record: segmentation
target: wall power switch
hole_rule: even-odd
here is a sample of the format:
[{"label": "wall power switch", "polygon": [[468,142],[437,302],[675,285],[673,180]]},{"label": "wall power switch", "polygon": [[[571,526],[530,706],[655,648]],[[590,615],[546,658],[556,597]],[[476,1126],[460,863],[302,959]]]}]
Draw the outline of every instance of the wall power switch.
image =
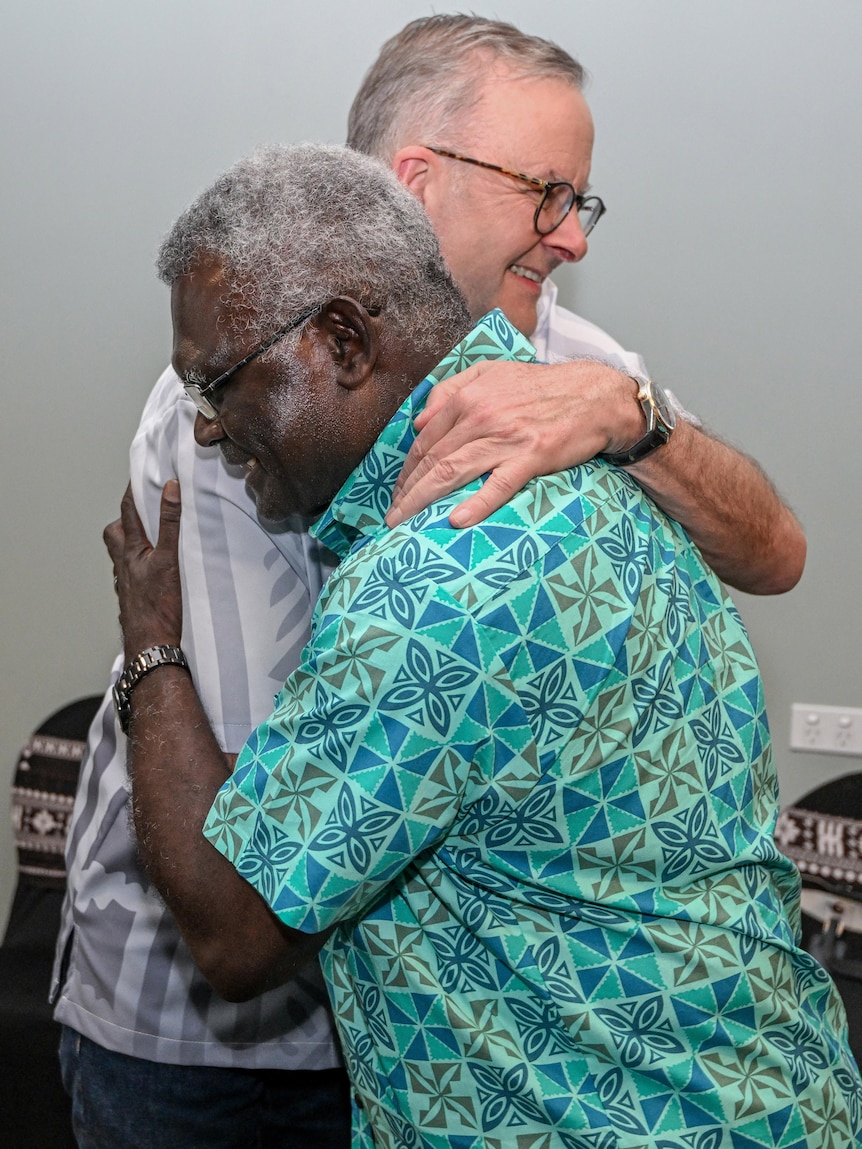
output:
[{"label": "wall power switch", "polygon": [[858,708],[797,703],[792,706],[790,749],[819,753],[851,755],[862,756],[862,709]]}]

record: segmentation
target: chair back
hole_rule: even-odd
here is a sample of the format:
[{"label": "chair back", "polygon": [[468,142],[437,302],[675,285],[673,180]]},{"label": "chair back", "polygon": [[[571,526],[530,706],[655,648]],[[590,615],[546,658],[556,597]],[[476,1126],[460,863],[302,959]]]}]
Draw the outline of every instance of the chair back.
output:
[{"label": "chair back", "polygon": [[65,847],[80,767],[86,744],[88,730],[102,700],[101,696],[90,696],[68,704],[50,716],[30,737],[21,751],[12,787],[12,818],[18,857],[18,881],[3,946],[28,947],[53,946],[59,924],[59,913],[66,882]]}]

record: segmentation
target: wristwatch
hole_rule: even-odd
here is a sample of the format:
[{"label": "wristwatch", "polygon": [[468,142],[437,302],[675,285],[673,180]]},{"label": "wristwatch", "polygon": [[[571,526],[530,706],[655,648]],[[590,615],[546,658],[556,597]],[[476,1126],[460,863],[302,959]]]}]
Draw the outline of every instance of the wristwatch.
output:
[{"label": "wristwatch", "polygon": [[639,377],[635,379],[639,386],[637,397],[646,418],[646,434],[624,452],[604,453],[601,457],[614,464],[624,466],[638,462],[660,447],[667,443],[676,425],[676,413],[663,389],[657,384],[646,378]]},{"label": "wristwatch", "polygon": [[189,669],[186,658],[180,647],[172,645],[154,645],[143,650],[126,666],[112,690],[113,699],[122,732],[127,735],[131,717],[131,694],[134,688],[147,673],[161,665],[175,665]]}]

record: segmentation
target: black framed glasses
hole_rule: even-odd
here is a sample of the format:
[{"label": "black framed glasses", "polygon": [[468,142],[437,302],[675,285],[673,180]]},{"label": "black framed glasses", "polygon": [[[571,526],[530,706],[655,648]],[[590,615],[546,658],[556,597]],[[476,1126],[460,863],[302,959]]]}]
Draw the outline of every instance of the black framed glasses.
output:
[{"label": "black framed glasses", "polygon": [[550,181],[515,171],[438,147],[423,145],[435,154],[496,172],[530,185],[542,193],[533,221],[536,232],[540,235],[550,234],[562,223],[574,206],[577,210],[581,227],[585,237],[590,234],[607,209],[600,197],[594,195],[584,196],[577,192],[571,184],[565,181]]},{"label": "black framed glasses", "polygon": [[222,387],[239,371],[256,358],[263,354],[288,334],[314,315],[320,309],[316,307],[305,312],[280,329],[243,358],[208,384],[204,385],[194,381],[185,381],[183,385],[185,392],[193,401],[198,411],[209,421],[218,418],[219,411],[212,399],[215,392]]}]

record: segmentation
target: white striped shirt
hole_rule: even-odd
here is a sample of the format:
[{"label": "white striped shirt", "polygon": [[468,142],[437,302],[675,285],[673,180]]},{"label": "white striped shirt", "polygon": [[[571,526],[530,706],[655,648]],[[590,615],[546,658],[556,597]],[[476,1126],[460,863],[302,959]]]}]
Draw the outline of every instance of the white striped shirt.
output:
[{"label": "white striped shirt", "polygon": [[[68,888],[55,971],[56,1018],[109,1049],[161,1062],[254,1068],[321,1069],[340,1064],[325,990],[316,963],[290,984],[247,1003],[227,1003],[214,994],[193,963],[170,914],[137,863],[130,825],[125,737],[119,732],[109,692],[90,731],[67,847]],[[195,410],[170,369],[162,375],[148,401],[129,456],[135,501],[151,539],[157,538],[161,492],[168,478],[180,479],[182,500],[180,551],[184,607],[182,642],[200,695],[224,750],[238,752],[252,728],[270,713],[274,695],[295,665],[308,634],[311,611],[326,572],[318,558],[317,544],[296,529],[267,533],[258,521],[241,473],[227,468],[218,450],[197,447],[192,432]],[[68,945],[68,966],[60,988],[60,965]]]}]

